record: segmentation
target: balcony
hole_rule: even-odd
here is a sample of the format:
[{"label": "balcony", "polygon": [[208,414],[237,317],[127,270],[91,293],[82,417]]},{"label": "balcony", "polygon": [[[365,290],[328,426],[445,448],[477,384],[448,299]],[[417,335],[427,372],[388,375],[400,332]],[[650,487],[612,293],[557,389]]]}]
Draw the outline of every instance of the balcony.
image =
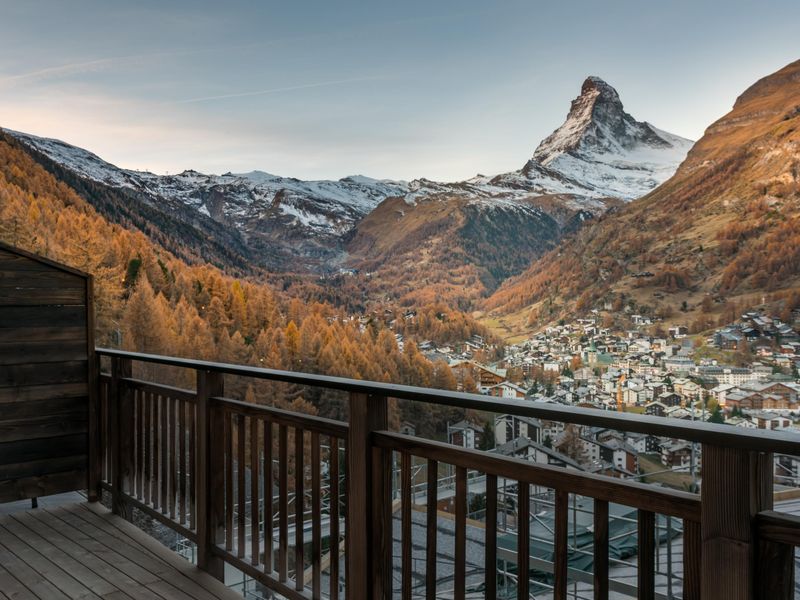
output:
[{"label": "balcony", "polygon": [[[114,518],[98,504],[68,508],[72,518],[118,519],[129,529],[145,515],[189,543],[199,569],[223,580],[228,567],[286,598],[486,598],[575,597],[792,598],[794,546],[800,539],[800,519],[772,511],[772,452],[798,454],[798,442],[792,437],[663,419],[494,399],[474,395],[99,349],[95,359],[110,361],[110,373],[97,371],[89,454],[89,496],[93,501],[108,493]],[[387,423],[389,397],[682,438],[702,443],[704,477],[700,495],[614,478],[556,468],[391,432]],[[265,379],[345,391],[349,399],[349,422],[340,422],[226,398],[225,377]],[[612,514],[619,505],[635,510],[635,577],[626,583],[609,577]],[[5,535],[24,539],[11,525],[31,529],[47,548],[70,536],[57,528],[49,511],[26,522],[33,513],[0,521],[0,544],[9,548]],[[591,516],[591,569],[580,570],[569,561],[576,551],[570,541],[576,497]],[[531,496],[534,489],[553,490],[550,512],[552,561],[531,550],[543,540],[515,533],[528,530],[543,505]],[[134,365],[158,365],[194,371],[198,382],[194,390],[180,389],[133,377]],[[671,577],[669,595],[656,558],[662,539],[667,517],[682,548],[680,575]],[[513,524],[498,528],[498,483],[513,490]],[[454,488],[446,494],[453,508],[444,513],[437,501],[443,467],[453,472]],[[486,495],[482,521],[467,518],[468,498],[478,488]],[[393,485],[393,456],[397,458],[399,482]]]},{"label": "balcony", "polygon": [[[774,454],[800,456],[800,442],[792,435],[452,392],[95,348],[91,338],[91,280],[72,272],[56,289],[43,274],[53,266],[36,258],[0,256],[0,297],[0,502],[84,489],[89,502],[0,516],[0,598],[227,598],[237,596],[221,582],[248,594],[295,599],[490,598],[788,599],[794,596],[794,546],[800,543],[800,518],[774,510]],[[530,462],[393,432],[389,427],[390,398],[657,435],[694,442],[702,448],[703,477],[699,494]],[[337,421],[240,401],[226,390],[226,383],[257,380],[337,390],[347,402],[347,421]],[[190,374],[196,385],[187,390],[159,383],[158,373],[165,369]],[[142,528],[155,532],[190,561],[148,539]],[[24,286],[2,283],[23,280],[30,269],[39,274]]]}]

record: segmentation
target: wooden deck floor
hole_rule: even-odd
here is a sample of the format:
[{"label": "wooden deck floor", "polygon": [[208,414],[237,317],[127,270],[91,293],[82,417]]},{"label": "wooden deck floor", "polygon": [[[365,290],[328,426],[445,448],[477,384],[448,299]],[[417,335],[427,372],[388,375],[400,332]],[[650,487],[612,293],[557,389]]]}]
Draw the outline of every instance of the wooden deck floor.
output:
[{"label": "wooden deck floor", "polygon": [[100,504],[80,503],[57,508],[42,508],[0,517],[0,600],[98,600],[241,600],[241,596],[186,561],[123,519],[112,514]]}]

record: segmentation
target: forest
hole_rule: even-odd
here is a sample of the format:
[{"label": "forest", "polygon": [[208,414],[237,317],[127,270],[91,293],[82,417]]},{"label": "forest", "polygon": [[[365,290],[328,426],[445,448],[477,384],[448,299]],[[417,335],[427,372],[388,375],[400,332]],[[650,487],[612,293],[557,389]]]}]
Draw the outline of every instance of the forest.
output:
[{"label": "forest", "polygon": [[[456,389],[456,380],[445,362],[432,362],[419,352],[414,340],[428,339],[442,344],[465,340],[475,333],[486,334],[486,330],[467,316],[435,304],[419,310],[413,321],[404,321],[401,310],[383,309],[384,319],[364,319],[313,295],[314,286],[296,286],[303,292],[297,296],[259,281],[231,277],[209,264],[194,264],[179,258],[128,223],[112,224],[70,186],[50,174],[18,147],[0,139],[0,240],[64,263],[94,275],[98,345],[170,355],[448,389]],[[231,396],[331,417],[342,417],[345,404],[336,393],[265,382],[253,383],[232,380],[225,385]],[[445,428],[445,420],[463,415],[448,415],[448,409],[402,403],[393,406],[393,421],[410,420],[430,435]],[[146,373],[166,383],[188,387],[195,385],[188,373],[172,369]],[[395,332],[406,336],[402,351],[397,343]],[[388,322],[396,323],[397,331],[389,329]]]}]

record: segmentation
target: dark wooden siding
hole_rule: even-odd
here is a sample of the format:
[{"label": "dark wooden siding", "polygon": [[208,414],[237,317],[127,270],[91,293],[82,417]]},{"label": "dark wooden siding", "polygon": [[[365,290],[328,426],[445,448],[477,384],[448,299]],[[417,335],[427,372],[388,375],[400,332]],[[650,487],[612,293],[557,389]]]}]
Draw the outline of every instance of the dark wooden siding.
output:
[{"label": "dark wooden siding", "polygon": [[0,502],[87,488],[89,404],[89,365],[93,355],[91,280],[85,275],[58,264],[0,244]]}]

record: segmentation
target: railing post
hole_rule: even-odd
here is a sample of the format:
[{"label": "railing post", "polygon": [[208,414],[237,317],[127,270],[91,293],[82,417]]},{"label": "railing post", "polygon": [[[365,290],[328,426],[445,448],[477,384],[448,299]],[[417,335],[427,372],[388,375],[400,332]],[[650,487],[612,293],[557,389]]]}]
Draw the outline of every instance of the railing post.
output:
[{"label": "railing post", "polygon": [[88,459],[87,494],[89,502],[97,502],[101,496],[100,484],[102,477],[102,454],[104,450],[101,445],[100,431],[101,427],[100,420],[100,356],[94,353],[92,348],[89,355],[88,366]]},{"label": "railing post", "polygon": [[[773,454],[703,444],[702,452],[701,525],[702,540],[701,597],[705,600],[746,600],[762,597],[755,594],[765,571],[771,571],[770,565],[761,563],[758,556],[758,541],[755,534],[754,519],[758,512],[770,509],[773,504]],[[770,600],[792,597],[793,589],[789,585],[789,596],[769,595]],[[791,568],[789,573],[778,573],[776,578],[791,577]]]},{"label": "railing post", "polygon": [[111,383],[108,403],[111,417],[112,432],[111,437],[113,463],[112,478],[112,512],[130,521],[132,515],[130,505],[125,500],[124,496],[125,492],[130,490],[132,480],[134,452],[133,443],[133,423],[134,413],[130,389],[121,379],[132,376],[132,360],[125,358],[113,357],[111,367]]},{"label": "railing post", "polygon": [[224,582],[224,561],[213,553],[214,547],[223,541],[224,493],[224,446],[222,420],[217,417],[219,411],[212,406],[210,398],[222,396],[224,392],[224,377],[222,373],[199,370],[197,374],[196,431],[197,440],[195,472],[196,523],[198,567]]},{"label": "railing post", "polygon": [[351,392],[349,402],[350,419],[347,452],[347,531],[348,600],[378,600],[391,598],[391,548],[392,540],[391,517],[391,461],[388,451],[373,448],[372,439],[373,432],[388,429],[388,403],[385,397]]}]

